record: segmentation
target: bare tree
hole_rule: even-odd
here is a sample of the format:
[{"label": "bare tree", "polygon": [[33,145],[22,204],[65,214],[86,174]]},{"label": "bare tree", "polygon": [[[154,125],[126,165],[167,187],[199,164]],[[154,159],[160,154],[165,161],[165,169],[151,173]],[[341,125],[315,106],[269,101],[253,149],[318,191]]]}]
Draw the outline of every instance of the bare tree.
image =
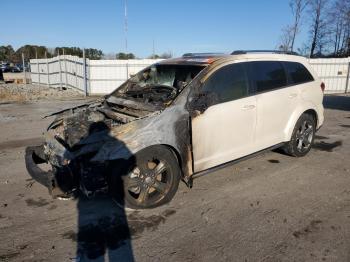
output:
[{"label": "bare tree", "polygon": [[296,36],[299,32],[299,28],[301,24],[301,21],[302,15],[306,7],[308,6],[309,0],[291,0],[289,3],[290,7],[292,11],[293,17],[294,15],[294,20],[293,24],[290,28],[292,32],[292,38],[290,46],[290,50],[293,51]]},{"label": "bare tree", "polygon": [[309,10],[312,21],[311,22],[311,26],[310,30],[311,40],[310,57],[313,57],[316,51],[319,53],[321,53],[326,44],[327,28],[327,24],[324,17],[326,13],[327,3],[328,5],[328,0],[310,0],[310,10]]},{"label": "bare tree", "polygon": [[282,28],[282,33],[280,39],[280,43],[278,47],[279,50],[282,51],[287,51],[292,50],[291,47],[293,41],[294,29],[293,27],[289,26],[284,26],[286,27]]}]

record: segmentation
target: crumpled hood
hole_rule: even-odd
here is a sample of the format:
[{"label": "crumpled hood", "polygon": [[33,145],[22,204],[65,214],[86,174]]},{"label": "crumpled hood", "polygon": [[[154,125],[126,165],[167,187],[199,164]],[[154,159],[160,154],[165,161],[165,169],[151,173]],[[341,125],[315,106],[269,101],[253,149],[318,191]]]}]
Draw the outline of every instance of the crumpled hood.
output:
[{"label": "crumpled hood", "polygon": [[[77,146],[82,144],[81,142],[93,134],[98,133],[102,134],[101,131],[108,131],[112,128],[123,125],[148,116],[158,109],[150,104],[144,104],[133,101],[115,97],[111,97],[83,104],[56,112],[45,117],[56,116],[53,122],[49,126],[47,130],[53,138],[59,141],[63,146],[69,150],[74,150]],[[102,136],[100,140],[104,140]]]}]

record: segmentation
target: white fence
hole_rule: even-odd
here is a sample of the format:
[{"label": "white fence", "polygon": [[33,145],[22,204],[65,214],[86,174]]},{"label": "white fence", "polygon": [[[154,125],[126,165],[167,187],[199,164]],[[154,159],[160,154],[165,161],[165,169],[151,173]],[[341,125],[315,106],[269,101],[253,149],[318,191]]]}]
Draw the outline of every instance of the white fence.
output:
[{"label": "white fence", "polygon": [[89,95],[93,95],[108,94],[117,88],[131,76],[148,66],[162,59],[142,59],[120,60],[91,60],[69,55],[62,55],[53,58],[45,59],[30,59],[31,73],[31,79],[34,84],[46,85],[50,87],[61,88],[74,88]]},{"label": "white fence", "polygon": [[326,88],[324,93],[341,93],[350,92],[349,85],[349,75],[350,57],[346,58],[323,58],[309,59],[309,62],[312,67],[325,84]]},{"label": "white fence", "polygon": [[134,59],[132,60],[90,60],[89,63],[89,90],[91,94],[107,94],[113,91],[129,78],[131,75],[135,74],[146,67],[160,60],[154,59]]},{"label": "white fence", "polygon": [[[90,95],[108,94],[118,87],[132,75],[161,59],[152,59],[115,60],[90,60],[68,55],[63,55],[48,59],[30,59],[31,71],[31,75],[32,83],[48,85],[50,87],[57,87],[74,88]],[[341,93],[350,92],[349,83],[349,72],[350,58],[323,58],[321,59],[309,59],[309,62],[315,71],[326,85],[325,93]]]}]

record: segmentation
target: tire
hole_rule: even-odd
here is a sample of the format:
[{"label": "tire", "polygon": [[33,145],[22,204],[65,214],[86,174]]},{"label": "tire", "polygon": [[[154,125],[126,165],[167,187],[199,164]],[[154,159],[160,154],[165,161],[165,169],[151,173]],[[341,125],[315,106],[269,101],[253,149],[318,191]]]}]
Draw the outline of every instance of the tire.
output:
[{"label": "tire", "polygon": [[297,122],[294,128],[291,139],[284,147],[285,152],[290,155],[296,157],[302,157],[306,155],[311,149],[313,141],[314,141],[316,124],[315,118],[312,115],[303,113],[300,117]]},{"label": "tire", "polygon": [[137,153],[123,165],[125,169],[121,168],[121,163],[117,164],[112,169],[110,187],[112,195],[118,203],[119,205],[128,207],[134,209],[141,209],[154,208],[169,202],[174,196],[178,188],[179,182],[181,178],[181,173],[178,161],[175,155],[171,150],[164,146],[159,145],[144,149]]}]

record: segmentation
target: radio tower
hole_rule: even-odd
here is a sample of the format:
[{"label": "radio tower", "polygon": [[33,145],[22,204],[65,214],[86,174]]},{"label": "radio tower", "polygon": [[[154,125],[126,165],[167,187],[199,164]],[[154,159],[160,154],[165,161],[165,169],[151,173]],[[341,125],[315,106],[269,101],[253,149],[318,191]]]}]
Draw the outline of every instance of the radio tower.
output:
[{"label": "radio tower", "polygon": [[128,28],[127,13],[127,0],[125,0],[124,3],[124,23],[125,39],[125,51],[126,55],[128,51],[128,47],[127,34]]}]

